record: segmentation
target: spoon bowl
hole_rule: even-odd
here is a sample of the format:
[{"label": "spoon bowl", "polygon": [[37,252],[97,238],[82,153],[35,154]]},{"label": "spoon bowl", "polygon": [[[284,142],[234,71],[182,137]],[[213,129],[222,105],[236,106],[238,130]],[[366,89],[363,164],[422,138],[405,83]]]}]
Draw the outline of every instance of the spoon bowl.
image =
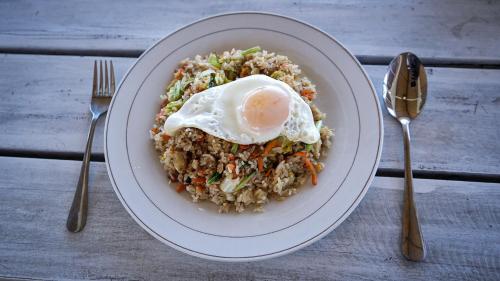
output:
[{"label": "spoon bowl", "polygon": [[427,93],[427,76],[423,65],[418,57],[412,53],[408,52],[399,55],[392,60],[384,79],[383,96],[386,107],[389,113],[396,118],[407,118],[414,119],[419,115],[425,105]]}]

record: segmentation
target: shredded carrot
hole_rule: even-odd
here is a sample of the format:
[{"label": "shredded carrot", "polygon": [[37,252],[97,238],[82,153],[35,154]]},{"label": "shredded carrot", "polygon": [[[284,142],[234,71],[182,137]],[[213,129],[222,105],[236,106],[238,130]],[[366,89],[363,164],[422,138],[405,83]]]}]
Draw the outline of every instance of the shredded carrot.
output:
[{"label": "shredded carrot", "polygon": [[180,193],[181,192],[185,190],[186,186],[183,184],[179,184],[178,186],[177,184],[176,191]]},{"label": "shredded carrot", "polygon": [[251,154],[249,157],[252,159],[253,159],[258,157],[260,153],[259,149],[256,148]]},{"label": "shredded carrot", "polygon": [[280,142],[279,139],[275,139],[267,143],[263,153],[263,156],[267,156],[271,151],[273,148],[279,146]]},{"label": "shredded carrot", "polygon": [[174,78],[180,80],[182,77],[184,72],[183,68],[179,68],[177,72],[174,74]]},{"label": "shredded carrot", "polygon": [[305,166],[311,172],[312,182],[313,185],[317,185],[318,180],[317,176],[317,172],[315,167],[312,163],[307,156],[307,152],[303,151],[298,152],[294,153],[294,155],[303,157]]},{"label": "shredded carrot", "polygon": [[234,163],[228,163],[227,166],[228,171],[232,173],[233,173],[234,169],[235,171],[235,167],[236,167]]},{"label": "shredded carrot", "polygon": [[322,168],[321,164],[317,163],[315,166],[317,172],[318,171],[322,170]]},{"label": "shredded carrot", "polygon": [[251,145],[245,145],[241,144],[240,143],[239,148],[241,148],[241,150],[245,150],[251,147],[249,146]]},{"label": "shredded carrot", "polygon": [[203,186],[197,185],[196,188],[196,192],[199,193],[204,192],[202,191],[206,188]]},{"label": "shredded carrot", "polygon": [[263,157],[258,157],[257,160],[258,164],[258,168],[259,172],[262,172],[264,168],[264,164]]},{"label": "shredded carrot", "polygon": [[206,178],[204,177],[199,177],[192,179],[192,182],[198,184],[204,184],[206,182]]},{"label": "shredded carrot", "polygon": [[243,67],[240,72],[240,77],[244,77],[249,75],[250,73],[250,69],[247,67]]},{"label": "shredded carrot", "polygon": [[156,134],[159,133],[160,129],[155,127],[156,128],[152,128],[151,130],[152,134]]},{"label": "shredded carrot", "polygon": [[310,89],[304,89],[300,92],[301,96],[303,96],[307,98],[307,99],[312,100],[314,96],[314,91]]},{"label": "shredded carrot", "polygon": [[294,153],[295,156],[307,157],[307,152],[303,151],[298,152]]},{"label": "shredded carrot", "polygon": [[271,174],[273,169],[271,168],[269,169],[268,170],[265,175],[266,177],[270,175]]},{"label": "shredded carrot", "polygon": [[304,157],[305,166],[309,169],[312,175],[312,183],[313,185],[317,185],[317,181],[318,182],[316,170],[314,166],[308,158]]},{"label": "shredded carrot", "polygon": [[167,98],[163,100],[161,104],[161,108],[165,107],[169,102],[168,98]]},{"label": "shredded carrot", "polygon": [[171,137],[170,136],[166,134],[162,134],[161,136],[163,141],[167,142]]}]

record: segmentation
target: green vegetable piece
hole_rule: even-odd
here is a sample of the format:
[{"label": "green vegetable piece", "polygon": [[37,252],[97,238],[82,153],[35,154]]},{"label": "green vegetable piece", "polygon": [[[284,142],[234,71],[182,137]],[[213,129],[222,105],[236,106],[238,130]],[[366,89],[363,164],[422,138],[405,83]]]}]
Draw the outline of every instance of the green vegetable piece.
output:
[{"label": "green vegetable piece", "polygon": [[234,191],[235,192],[241,189],[246,186],[247,183],[256,176],[256,174],[258,173],[254,172],[253,173],[247,176],[241,180],[235,188]]},{"label": "green vegetable piece", "polygon": [[213,72],[211,75],[210,81],[208,85],[208,89],[209,88],[217,86],[215,79],[215,75]]},{"label": "green vegetable piece", "polygon": [[313,149],[313,145],[311,144],[307,144],[305,145],[305,149],[308,153],[309,152]]},{"label": "green vegetable piece", "polygon": [[261,51],[261,48],[259,46],[255,46],[255,47],[250,48],[243,51],[242,51],[241,55],[244,56],[255,53]]},{"label": "green vegetable piece", "polygon": [[181,96],[182,92],[181,81],[178,80],[169,90],[169,91],[167,94],[169,101],[174,101],[178,100]]},{"label": "green vegetable piece", "polygon": [[175,112],[180,109],[181,105],[182,106],[184,102],[181,98],[181,100],[173,101],[167,104],[166,107],[166,113],[169,114],[173,114],[171,113]]},{"label": "green vegetable piece", "polygon": [[215,76],[215,80],[214,78],[216,85],[221,85],[225,83],[225,76],[224,74],[216,73]]},{"label": "green vegetable piece", "polygon": [[174,102],[169,102],[166,106],[167,110],[171,109],[175,107],[177,107],[181,104],[180,101],[172,101]]},{"label": "green vegetable piece", "polygon": [[166,88],[167,92],[168,92],[169,89],[175,85],[175,83],[179,80],[174,80],[176,79],[173,80],[168,84]]},{"label": "green vegetable piece", "polygon": [[209,184],[209,185],[214,183],[221,179],[222,175],[221,173],[214,172],[211,177],[207,180],[207,184]]},{"label": "green vegetable piece", "polygon": [[271,75],[271,77],[275,79],[279,79],[281,77],[285,75],[286,74],[282,71],[276,70],[278,71],[274,71]]},{"label": "green vegetable piece", "polygon": [[194,78],[183,79],[187,76],[184,76],[182,80],[182,84],[181,88],[184,92],[184,90],[188,85],[194,81]]},{"label": "green vegetable piece", "polygon": [[287,139],[286,137],[282,136],[281,138],[281,142],[282,152],[285,153],[289,153],[293,151],[293,142]]},{"label": "green vegetable piece", "polygon": [[208,62],[213,66],[220,69],[221,65],[218,60],[217,56],[215,54],[211,53],[208,58]]},{"label": "green vegetable piece", "polygon": [[236,154],[238,150],[239,146],[237,143],[233,143],[231,148],[231,152],[232,154]]}]

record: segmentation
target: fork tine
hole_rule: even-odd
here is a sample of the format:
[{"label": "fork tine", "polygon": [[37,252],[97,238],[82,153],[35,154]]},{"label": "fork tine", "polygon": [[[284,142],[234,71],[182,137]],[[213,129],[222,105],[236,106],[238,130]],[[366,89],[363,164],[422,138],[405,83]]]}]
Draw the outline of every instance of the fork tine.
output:
[{"label": "fork tine", "polygon": [[109,86],[108,71],[108,67],[106,59],[105,62],[104,60],[105,64],[104,70],[105,72],[104,75],[105,79],[104,86],[104,90],[103,95],[105,96],[109,96]]},{"label": "fork tine", "polygon": [[111,96],[113,96],[115,92],[115,77],[113,64],[111,60],[110,61],[110,70],[111,80],[110,78],[111,82]]},{"label": "fork tine", "polygon": [[92,92],[92,96],[96,96],[97,94],[97,62],[95,59],[94,64],[93,77]]},{"label": "fork tine", "polygon": [[98,95],[101,96],[103,95],[103,73],[102,60],[99,61],[100,66],[99,77],[99,90]]}]

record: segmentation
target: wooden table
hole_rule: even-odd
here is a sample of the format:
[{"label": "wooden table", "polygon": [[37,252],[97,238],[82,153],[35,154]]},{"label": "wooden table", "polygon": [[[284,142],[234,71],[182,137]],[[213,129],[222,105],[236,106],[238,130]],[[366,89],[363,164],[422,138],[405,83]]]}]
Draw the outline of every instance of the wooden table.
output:
[{"label": "wooden table", "polygon": [[[131,1],[0,1],[0,278],[14,279],[171,280],[442,280],[500,280],[500,1],[463,0],[423,1],[294,1]],[[114,194],[103,163],[103,126],[98,127],[91,170],[90,208],[87,228],[80,234],[66,232],[65,221],[77,180],[90,116],[88,110],[92,61],[102,57],[113,57],[119,79],[141,52],[155,41],[185,24],[204,16],[234,10],[260,10],[280,13],[304,20],[321,28],[337,38],[356,54],[365,66],[380,95],[383,74],[390,58],[408,49],[421,56],[428,67],[429,97],[423,114],[412,124],[416,195],[423,231],[428,244],[428,258],[422,263],[407,262],[400,253],[399,244],[402,192],[402,139],[400,127],[384,110],[385,139],[381,163],[376,178],[362,203],[342,225],[318,242],[287,256],[259,262],[231,264],[207,261],[192,257],[165,246],[142,230],[125,211]]]}]

